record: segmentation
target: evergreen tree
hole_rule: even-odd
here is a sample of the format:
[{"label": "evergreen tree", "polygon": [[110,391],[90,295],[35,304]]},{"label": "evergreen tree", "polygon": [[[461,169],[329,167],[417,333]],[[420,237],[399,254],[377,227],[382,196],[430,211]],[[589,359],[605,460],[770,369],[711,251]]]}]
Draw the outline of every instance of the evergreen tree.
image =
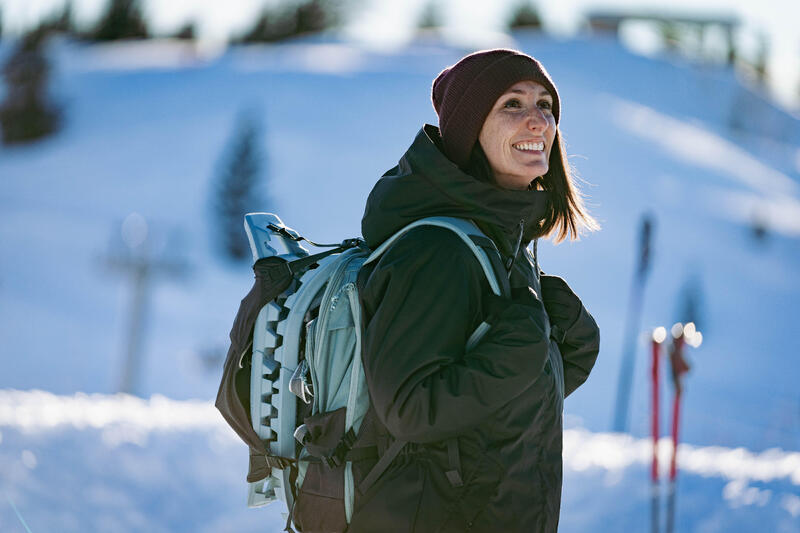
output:
[{"label": "evergreen tree", "polygon": [[174,35],[174,39],[193,41],[196,39],[196,26],[194,22],[186,22]]},{"label": "evergreen tree", "polygon": [[125,39],[142,39],[148,37],[148,30],[142,12],[139,0],[109,0],[106,9],[90,35],[90,39],[97,41],[109,41]]},{"label": "evergreen tree", "polygon": [[253,26],[234,42],[245,43],[255,43],[276,42],[287,38],[294,34],[295,26],[294,13],[285,9],[281,10],[264,8]]},{"label": "evergreen tree", "polygon": [[339,21],[335,10],[330,2],[326,3],[321,0],[308,0],[299,4],[296,9],[296,23],[295,34],[300,35],[318,33],[324,30],[332,27]]},{"label": "evergreen tree", "polygon": [[3,67],[3,76],[6,86],[5,100],[0,104],[0,126],[3,144],[11,144],[29,142],[46,136],[54,132],[58,127],[60,113],[56,106],[49,102],[47,92],[50,67],[44,52],[44,46],[47,36],[47,32],[37,29],[22,37]]},{"label": "evergreen tree", "polygon": [[514,7],[508,22],[508,27],[510,30],[527,29],[534,29],[538,30],[542,28],[542,23],[537,9],[527,1],[523,0]]},{"label": "evergreen tree", "polygon": [[56,13],[51,17],[40,24],[40,27],[43,31],[60,33],[69,35],[73,35],[76,33],[74,25],[72,2],[67,0],[63,5],[61,11]]},{"label": "evergreen tree", "polygon": [[430,0],[425,6],[422,11],[418,22],[418,29],[423,30],[434,30],[442,26],[442,22],[441,7],[436,0]]},{"label": "evergreen tree", "polygon": [[212,192],[211,204],[213,213],[214,226],[212,231],[216,246],[223,258],[232,262],[244,261],[250,258],[250,249],[243,230],[243,218],[246,213],[268,210],[261,191],[262,167],[264,161],[260,146],[261,140],[260,127],[251,115],[243,115],[239,117],[229,145],[220,161]]},{"label": "evergreen tree", "polygon": [[314,34],[336,26],[339,22],[341,17],[341,2],[337,1],[311,0],[305,0],[298,3],[286,5],[275,8],[264,8],[253,26],[234,42],[243,43],[275,42],[302,35]]}]

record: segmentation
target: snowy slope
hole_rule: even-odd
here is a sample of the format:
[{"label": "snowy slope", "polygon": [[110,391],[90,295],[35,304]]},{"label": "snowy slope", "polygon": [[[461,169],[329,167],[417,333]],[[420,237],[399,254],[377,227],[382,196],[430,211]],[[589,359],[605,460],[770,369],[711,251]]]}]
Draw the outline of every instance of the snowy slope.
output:
[{"label": "snowy slope", "polygon": [[[363,202],[376,178],[395,163],[423,122],[436,122],[429,100],[430,82],[440,69],[458,59],[465,51],[428,41],[388,55],[369,51],[344,43],[329,42],[235,49],[218,58],[194,57],[188,49],[157,43],[86,48],[62,43],[51,49],[58,66],[56,92],[67,107],[67,126],[59,136],[28,148],[0,148],[0,246],[0,389],[44,389],[61,394],[115,391],[119,380],[130,287],[101,263],[117,224],[134,210],[148,218],[152,234],[182,233],[182,252],[193,268],[183,282],[157,281],[152,294],[141,394],[209,400],[216,392],[219,367],[203,368],[200,357],[209,350],[224,351],[229,324],[251,280],[247,268],[231,269],[215,262],[208,243],[208,195],[211,179],[238,112],[245,108],[263,118],[273,204],[253,209],[278,211],[285,222],[317,241],[331,241],[358,234]],[[562,128],[603,230],[575,244],[540,246],[543,269],[566,278],[596,317],[603,335],[600,359],[590,380],[565,403],[574,425],[601,432],[609,429],[621,350],[623,325],[639,217],[645,209],[657,215],[655,261],[645,305],[644,329],[677,321],[678,292],[691,275],[699,276],[703,290],[705,343],[690,355],[693,364],[684,401],[683,440],[696,446],[744,446],[756,453],[773,447],[800,450],[797,386],[799,342],[791,333],[800,315],[800,197],[796,162],[800,138],[798,122],[740,87],[730,72],[637,57],[609,41],[558,41],[520,35],[518,46],[544,61],[559,86],[563,103]],[[565,479],[565,506],[593,501],[590,492],[620,478],[622,495],[628,475],[641,486],[645,467],[637,462],[620,477],[586,474],[586,488]],[[647,434],[648,420],[645,349],[638,353],[630,430],[639,438]],[[101,452],[93,429],[84,438],[68,431],[37,456],[41,459],[66,445],[89,458]],[[771,228],[767,241],[757,245],[750,236],[749,223],[755,209],[761,209]],[[0,449],[50,445],[50,439],[29,441],[10,429]],[[754,494],[715,477],[713,494]],[[179,452],[164,450],[164,460],[132,447],[153,470]],[[173,451],[194,437],[183,435],[158,444]],[[94,472],[88,458],[75,472]],[[141,505],[169,505],[161,496]],[[137,499],[150,490],[130,485]],[[700,501],[706,485],[696,485]]]},{"label": "snowy slope", "polygon": [[[58,396],[42,391],[0,391],[0,532],[25,532],[17,512],[33,532],[189,532],[282,531],[279,503],[260,509],[246,509],[243,478],[246,470],[246,450],[208,402],[180,402],[157,396],[147,401],[127,396],[84,395]],[[677,488],[677,531],[732,532],[764,531],[793,532],[800,517],[800,453],[775,449],[755,455],[741,449],[683,446],[680,451],[683,468]],[[580,428],[565,431],[565,471],[561,532],[596,531],[602,523],[606,531],[642,531],[648,526],[650,498],[648,472],[650,442],[616,434],[591,433]],[[671,450],[662,445],[663,465]],[[662,505],[666,506],[667,485],[663,485]]]}]

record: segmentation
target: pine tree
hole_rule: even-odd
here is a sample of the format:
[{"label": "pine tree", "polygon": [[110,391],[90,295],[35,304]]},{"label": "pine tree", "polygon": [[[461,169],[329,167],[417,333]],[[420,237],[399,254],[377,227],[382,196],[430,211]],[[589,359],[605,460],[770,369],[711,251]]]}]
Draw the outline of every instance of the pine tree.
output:
[{"label": "pine tree", "polygon": [[59,33],[70,35],[75,34],[72,3],[71,1],[66,1],[63,6],[60,12],[55,13],[55,14],[41,23],[40,27],[43,31]]},{"label": "pine tree", "polygon": [[275,8],[264,8],[253,26],[233,42],[243,43],[276,42],[302,35],[314,34],[336,26],[340,22],[342,5],[340,1],[305,0],[298,3],[285,5]]},{"label": "pine tree", "polygon": [[193,41],[196,39],[196,26],[194,22],[186,22],[174,35],[174,39]]},{"label": "pine tree", "polygon": [[321,0],[309,0],[299,4],[296,9],[296,22],[295,35],[301,35],[318,33],[333,26],[337,20],[333,10],[326,3]]},{"label": "pine tree", "polygon": [[294,34],[296,24],[294,18],[294,12],[287,10],[277,10],[264,8],[253,26],[234,42],[245,43],[264,43],[280,41],[289,37]]},{"label": "pine tree", "polygon": [[110,41],[124,39],[142,39],[148,37],[148,30],[142,12],[139,0],[109,0],[105,11],[91,33],[90,38],[97,41]]},{"label": "pine tree", "polygon": [[511,30],[526,29],[542,29],[542,24],[541,19],[536,8],[527,1],[523,0],[514,7],[509,18],[508,27]]},{"label": "pine tree", "polygon": [[214,222],[213,237],[221,256],[231,262],[244,261],[250,257],[249,245],[243,231],[243,218],[246,213],[267,210],[261,189],[263,155],[260,148],[261,134],[259,124],[250,115],[240,115],[229,145],[220,161],[219,168],[212,191],[211,202]]},{"label": "pine tree", "polygon": [[59,124],[60,113],[57,107],[48,101],[48,83],[50,67],[44,52],[44,46],[48,33],[37,29],[23,36],[3,67],[3,75],[6,85],[5,99],[0,105],[0,126],[3,144],[12,144],[30,142],[55,132]]},{"label": "pine tree", "polygon": [[442,22],[441,7],[436,0],[430,0],[425,6],[422,11],[417,25],[419,30],[434,30],[442,26]]}]

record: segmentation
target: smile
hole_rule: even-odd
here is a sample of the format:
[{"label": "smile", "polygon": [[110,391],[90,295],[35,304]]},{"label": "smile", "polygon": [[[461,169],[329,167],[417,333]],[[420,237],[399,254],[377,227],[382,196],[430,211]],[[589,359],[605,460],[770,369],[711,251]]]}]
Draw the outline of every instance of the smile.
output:
[{"label": "smile", "polygon": [[525,152],[534,152],[538,151],[540,152],[544,150],[544,142],[523,142],[512,145],[514,149]]}]

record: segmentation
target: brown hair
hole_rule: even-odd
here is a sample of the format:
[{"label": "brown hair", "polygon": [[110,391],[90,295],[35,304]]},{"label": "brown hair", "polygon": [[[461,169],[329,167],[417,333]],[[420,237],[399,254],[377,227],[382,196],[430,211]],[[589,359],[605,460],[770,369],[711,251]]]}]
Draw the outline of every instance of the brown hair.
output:
[{"label": "brown hair", "polygon": [[578,240],[581,234],[600,229],[600,225],[589,213],[584,204],[584,197],[577,184],[577,176],[568,161],[564,144],[560,130],[556,130],[556,138],[549,159],[549,165],[548,172],[537,181],[545,191],[551,192],[548,196],[547,214],[541,224],[540,236],[553,238],[553,242],[560,243],[568,237],[572,240]]},{"label": "brown hair", "polygon": [[[536,237],[553,238],[553,243],[560,243],[568,237],[572,240],[578,240],[584,232],[600,230],[600,225],[588,212],[584,204],[584,198],[576,182],[578,178],[568,161],[560,129],[557,129],[553,147],[549,158],[548,173],[534,181],[533,185],[539,184],[543,190],[549,192],[546,213]],[[496,183],[491,166],[479,142],[475,142],[468,164],[460,168],[479,180]]]}]

